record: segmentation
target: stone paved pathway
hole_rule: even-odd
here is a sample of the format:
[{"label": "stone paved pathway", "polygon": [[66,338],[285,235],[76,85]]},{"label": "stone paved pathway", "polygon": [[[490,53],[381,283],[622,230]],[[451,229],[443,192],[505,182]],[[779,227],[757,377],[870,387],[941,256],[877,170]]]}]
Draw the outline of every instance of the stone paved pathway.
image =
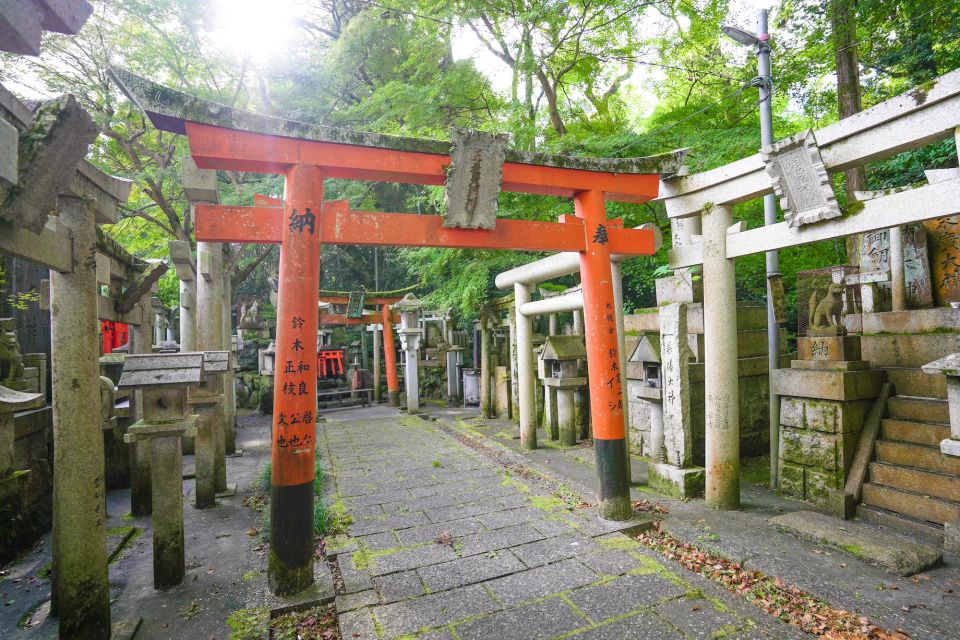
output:
[{"label": "stone paved pathway", "polygon": [[523,639],[572,637],[577,639],[790,638],[802,635],[635,543],[587,510],[576,510],[443,432],[437,425],[417,417],[384,417],[356,420],[333,417],[324,427],[325,461],[339,498],[353,518],[348,535],[328,544],[327,554],[338,569],[343,583],[336,601],[343,640],[407,638],[442,639]]}]

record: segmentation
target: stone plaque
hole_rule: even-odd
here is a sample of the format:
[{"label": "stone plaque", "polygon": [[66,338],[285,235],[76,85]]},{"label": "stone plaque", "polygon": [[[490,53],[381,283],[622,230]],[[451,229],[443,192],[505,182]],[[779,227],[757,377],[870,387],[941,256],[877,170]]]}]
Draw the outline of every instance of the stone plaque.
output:
[{"label": "stone plaque", "polygon": [[832,183],[824,165],[813,131],[809,130],[765,147],[761,151],[767,173],[771,176],[774,192],[779,197],[785,219],[791,227],[795,227],[841,216],[841,212],[834,193]]},{"label": "stone plaque", "polygon": [[507,137],[462,129],[453,129],[452,136],[451,165],[446,181],[444,227],[494,229],[502,180],[502,167],[506,154]]},{"label": "stone plaque", "polygon": [[[889,274],[890,266],[890,234],[888,228],[868,232],[860,235],[859,265],[861,273],[881,272]],[[862,282],[862,289],[863,311],[868,313],[887,311],[891,310],[891,285],[889,278],[884,281]]]},{"label": "stone plaque", "polygon": [[903,226],[903,259],[907,309],[914,309],[930,308],[933,304],[933,297],[927,246],[927,236],[924,227],[919,224],[912,224]]},{"label": "stone plaque", "polygon": [[960,216],[952,216],[928,221],[923,223],[928,233],[932,283],[932,293],[937,306],[948,306],[950,302],[960,302]]}]

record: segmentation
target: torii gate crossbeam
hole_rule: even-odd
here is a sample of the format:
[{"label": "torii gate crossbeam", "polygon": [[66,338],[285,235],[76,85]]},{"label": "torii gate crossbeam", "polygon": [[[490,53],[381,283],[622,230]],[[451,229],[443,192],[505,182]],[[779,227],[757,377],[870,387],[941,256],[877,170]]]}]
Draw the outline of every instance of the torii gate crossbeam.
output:
[{"label": "torii gate crossbeam", "polygon": [[[677,161],[673,155],[666,162],[647,159],[608,160],[566,158],[532,154],[515,163],[510,152],[503,166],[503,190],[573,197],[576,216],[562,215],[560,224],[500,219],[493,230],[444,228],[440,216],[351,212],[344,205],[322,203],[325,177],[440,185],[445,181],[451,157],[438,148],[447,144],[328,129],[306,131],[307,137],[290,137],[309,126],[256,116],[192,98],[124,72],[113,73],[127,94],[141,105],[159,129],[186,134],[198,168],[277,173],[285,177],[283,208],[200,206],[195,211],[197,240],[216,242],[277,242],[281,243],[276,361],[301,361],[305,345],[312,345],[316,336],[320,243],[371,244],[580,252],[585,322],[601,517],[625,521],[631,517],[618,345],[610,254],[651,255],[656,250],[653,231],[624,229],[620,222],[606,219],[605,199],[638,202],[656,198],[662,165]],[[267,574],[274,593],[298,593],[312,582],[313,537],[311,519],[313,499],[316,375],[278,370],[275,380],[271,504],[271,547]],[[236,128],[252,122],[253,131]]]}]

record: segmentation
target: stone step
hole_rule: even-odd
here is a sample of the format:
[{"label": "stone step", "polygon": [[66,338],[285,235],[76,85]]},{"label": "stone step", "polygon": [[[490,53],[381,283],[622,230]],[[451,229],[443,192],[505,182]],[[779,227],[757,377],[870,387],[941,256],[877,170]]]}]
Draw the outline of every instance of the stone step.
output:
[{"label": "stone step", "polygon": [[943,545],[944,535],[944,529],[943,525],[922,520],[874,506],[865,504],[858,504],[856,510],[857,518],[873,524],[884,526],[914,535],[930,541],[939,546]]},{"label": "stone step", "polygon": [[939,448],[915,444],[878,440],[876,443],[877,459],[881,462],[960,476],[960,459],[951,458],[940,452]]},{"label": "stone step", "polygon": [[893,386],[896,395],[903,396],[914,396],[941,399],[947,399],[946,382],[946,376],[938,374],[926,374],[918,368],[886,368],[888,380]]},{"label": "stone step", "polygon": [[931,446],[939,448],[940,441],[950,436],[950,427],[945,424],[938,424],[930,422],[923,422],[912,420],[890,419],[882,419],[882,440],[906,442]]},{"label": "stone step", "polygon": [[876,484],[944,499],[948,501],[955,501],[960,499],[960,477],[948,474],[938,473],[877,462],[873,462],[870,466],[870,482]]},{"label": "stone step", "polygon": [[863,503],[930,522],[940,524],[960,520],[960,504],[922,495],[914,492],[905,491],[871,483],[866,483],[863,487]]},{"label": "stone step", "polygon": [[937,333],[915,334],[908,333],[894,334],[890,333],[860,336],[861,358],[869,361],[873,367],[890,367],[919,368],[928,363],[960,351],[960,332],[939,332]]},{"label": "stone step", "polygon": [[949,405],[945,400],[934,398],[898,395],[888,399],[888,410],[892,418],[945,424],[949,424]]}]

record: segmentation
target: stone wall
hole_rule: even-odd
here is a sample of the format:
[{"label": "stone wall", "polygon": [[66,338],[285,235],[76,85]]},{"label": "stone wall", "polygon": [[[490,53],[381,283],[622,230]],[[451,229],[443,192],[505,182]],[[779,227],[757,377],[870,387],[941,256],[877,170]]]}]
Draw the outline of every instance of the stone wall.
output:
[{"label": "stone wall", "polygon": [[29,547],[39,536],[50,528],[52,521],[52,409],[48,406],[38,409],[20,412],[15,417],[14,468],[28,473],[17,472],[13,478],[6,479],[0,486],[0,564],[10,560],[22,549]]}]

